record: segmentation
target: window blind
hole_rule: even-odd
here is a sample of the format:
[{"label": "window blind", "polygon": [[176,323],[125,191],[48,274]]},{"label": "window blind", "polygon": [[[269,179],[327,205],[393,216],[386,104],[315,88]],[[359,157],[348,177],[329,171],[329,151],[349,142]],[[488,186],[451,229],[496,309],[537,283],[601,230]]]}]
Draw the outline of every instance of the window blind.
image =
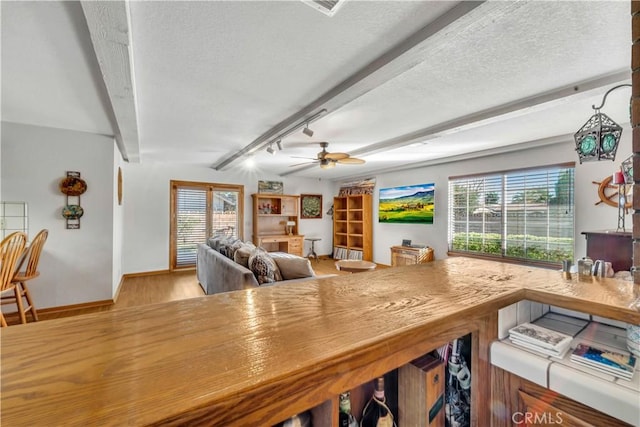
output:
[{"label": "window blind", "polygon": [[563,259],[573,259],[574,235],[574,167],[564,165],[532,169],[510,171],[465,177],[449,178],[449,220],[448,229],[449,250],[453,252],[477,254],[492,257],[556,264]]},{"label": "window blind", "polygon": [[176,267],[182,267],[196,264],[197,244],[206,241],[207,235],[207,190],[202,189],[184,188],[178,188],[177,193],[176,220],[177,224],[176,233]]}]

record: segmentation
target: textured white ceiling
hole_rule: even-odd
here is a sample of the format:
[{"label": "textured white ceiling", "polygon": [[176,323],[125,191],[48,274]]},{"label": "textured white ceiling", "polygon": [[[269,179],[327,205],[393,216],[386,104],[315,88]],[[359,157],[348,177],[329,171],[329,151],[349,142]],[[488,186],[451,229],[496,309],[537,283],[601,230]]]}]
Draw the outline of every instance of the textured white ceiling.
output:
[{"label": "textured white ceiling", "polygon": [[1,46],[2,64],[1,69],[2,89],[1,112],[2,120],[7,121],[111,135],[115,133],[111,110],[80,5],[76,2],[11,2],[1,1],[0,5],[1,19]]},{"label": "textured white ceiling", "polygon": [[[297,171],[294,175],[338,179],[440,158],[574,133],[591,114],[591,104],[599,102],[610,83],[565,99],[557,98],[541,105],[522,106],[513,114],[476,124],[465,117],[629,69],[631,22],[629,2],[485,2],[421,44],[420,56],[402,62],[402,71],[386,82],[333,110],[311,125],[315,132],[313,139],[298,131],[284,139],[285,150],[272,156],[261,150],[251,157],[257,167],[272,173],[292,173],[289,165],[305,161],[290,156],[314,157],[320,148],[316,142],[329,141],[329,151],[353,152],[368,161],[364,166],[340,165],[328,171],[317,167]],[[402,42],[427,24],[441,22],[441,16],[458,5],[454,2],[348,0],[332,18],[318,12],[299,1],[245,1],[129,1],[141,163],[175,163],[210,166],[240,150]],[[73,2],[2,2],[2,120],[109,134],[118,133],[79,3]],[[407,135],[458,121],[465,122],[419,147],[398,147],[413,141]],[[628,111],[628,89],[614,92],[603,110],[621,123],[629,120],[615,115]],[[246,166],[237,160],[228,168],[235,171]],[[390,152],[378,152],[387,142]]]}]

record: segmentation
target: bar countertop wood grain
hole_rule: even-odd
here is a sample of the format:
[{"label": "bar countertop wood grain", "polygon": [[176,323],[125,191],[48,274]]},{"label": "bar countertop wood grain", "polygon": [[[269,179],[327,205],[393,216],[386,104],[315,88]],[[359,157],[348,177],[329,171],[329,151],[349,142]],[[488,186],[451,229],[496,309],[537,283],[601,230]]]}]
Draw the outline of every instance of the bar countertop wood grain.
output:
[{"label": "bar countertop wood grain", "polygon": [[269,425],[322,402],[389,369],[405,363],[482,321],[500,308],[523,299],[551,304],[640,325],[638,306],[640,286],[614,279],[564,280],[557,271],[458,257],[430,263],[222,294],[174,302],[79,316],[4,328],[1,333],[1,423],[8,426],[75,425]]}]

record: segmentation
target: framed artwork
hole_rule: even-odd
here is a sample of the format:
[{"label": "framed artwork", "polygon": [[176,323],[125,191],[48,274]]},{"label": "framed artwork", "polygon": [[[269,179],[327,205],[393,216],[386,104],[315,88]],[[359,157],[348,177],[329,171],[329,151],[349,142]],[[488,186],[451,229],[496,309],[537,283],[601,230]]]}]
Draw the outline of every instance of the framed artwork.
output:
[{"label": "framed artwork", "polygon": [[301,194],[300,201],[300,209],[301,215],[299,216],[303,219],[313,219],[322,218],[322,195]]},{"label": "framed artwork", "polygon": [[258,185],[258,193],[282,194],[283,194],[283,182],[279,181],[265,181],[259,180]]},{"label": "framed artwork", "polygon": [[415,185],[380,189],[378,213],[380,223],[394,223],[433,224],[434,208],[434,183],[427,184]]}]

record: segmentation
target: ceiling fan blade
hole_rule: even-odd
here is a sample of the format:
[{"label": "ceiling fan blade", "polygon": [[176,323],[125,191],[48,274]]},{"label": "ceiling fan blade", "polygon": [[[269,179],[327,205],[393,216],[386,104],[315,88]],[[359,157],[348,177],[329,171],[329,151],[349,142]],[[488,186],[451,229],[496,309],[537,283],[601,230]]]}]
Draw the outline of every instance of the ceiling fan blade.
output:
[{"label": "ceiling fan blade", "polygon": [[290,165],[288,166],[291,167],[295,167],[305,165],[309,165],[317,162],[315,159],[314,161],[306,162]]},{"label": "ceiling fan blade", "polygon": [[337,160],[338,163],[345,164],[364,164],[365,162],[365,160],[357,158],[349,157],[348,158],[340,159]]},{"label": "ceiling fan blade", "polygon": [[306,159],[315,161],[316,160],[318,159],[314,158],[298,156],[288,156],[291,158]]},{"label": "ceiling fan blade", "polygon": [[345,153],[342,153],[337,152],[333,153],[326,153],[324,157],[327,159],[336,160],[340,160],[349,158],[349,155]]}]

